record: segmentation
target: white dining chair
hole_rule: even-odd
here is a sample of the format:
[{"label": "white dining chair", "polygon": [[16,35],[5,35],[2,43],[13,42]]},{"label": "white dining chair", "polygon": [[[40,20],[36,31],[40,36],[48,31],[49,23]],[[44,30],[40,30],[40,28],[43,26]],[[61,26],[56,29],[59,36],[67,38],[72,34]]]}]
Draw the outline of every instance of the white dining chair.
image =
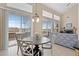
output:
[{"label": "white dining chair", "polygon": [[18,56],[20,45],[21,42],[19,41],[22,40],[22,35],[24,34],[16,33],[16,37],[15,35],[17,43],[17,54]]},{"label": "white dining chair", "polygon": [[[25,33],[16,33],[16,37],[17,45],[18,49],[17,47],[17,55],[20,55],[18,54],[19,52],[20,51],[22,55],[26,55],[27,56],[28,55],[29,56],[33,55],[33,45],[31,45],[29,44],[33,42],[29,41],[23,41],[23,39],[27,39],[26,40],[28,39]],[[30,53],[28,49],[28,48],[30,48]],[[25,52],[25,53],[24,54],[24,52]]]},{"label": "white dining chair", "polygon": [[52,50],[52,33],[49,33],[49,36],[47,37],[49,40],[49,42],[42,45],[42,49],[44,50],[45,49],[51,49],[51,56],[53,51]]},{"label": "white dining chair", "polygon": [[28,41],[22,41],[24,42],[20,43],[20,44],[19,48],[20,46],[21,55],[24,56],[33,56],[33,46],[32,42]]}]

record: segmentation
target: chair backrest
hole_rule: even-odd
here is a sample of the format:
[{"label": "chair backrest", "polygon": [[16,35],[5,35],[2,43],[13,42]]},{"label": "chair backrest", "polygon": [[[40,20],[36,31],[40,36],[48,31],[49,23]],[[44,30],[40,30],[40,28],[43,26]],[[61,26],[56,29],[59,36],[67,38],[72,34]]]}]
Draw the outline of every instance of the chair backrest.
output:
[{"label": "chair backrest", "polygon": [[33,45],[31,45],[29,44],[33,42],[23,42],[19,44],[21,45],[20,46],[21,54],[25,56],[32,56],[33,54]]},{"label": "chair backrest", "polygon": [[24,38],[28,37],[27,34],[29,33],[25,32],[21,32],[23,33],[16,33],[16,40],[22,40]]},{"label": "chair backrest", "polygon": [[52,35],[51,34],[53,33],[49,32],[49,36],[46,38],[48,38],[50,42],[49,42],[45,44],[43,44],[43,48],[46,49],[52,49]]},{"label": "chair backrest", "polygon": [[53,33],[49,32],[49,36],[48,37],[51,43],[52,43],[52,34]]},{"label": "chair backrest", "polygon": [[16,40],[21,40],[22,39],[22,35],[24,34],[16,33]]}]

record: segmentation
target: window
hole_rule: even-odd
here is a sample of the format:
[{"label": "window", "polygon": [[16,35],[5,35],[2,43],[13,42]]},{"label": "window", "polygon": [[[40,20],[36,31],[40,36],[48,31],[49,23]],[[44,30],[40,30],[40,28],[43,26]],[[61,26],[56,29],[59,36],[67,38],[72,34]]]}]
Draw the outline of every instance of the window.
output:
[{"label": "window", "polygon": [[46,32],[50,32],[52,29],[52,22],[50,21],[43,21],[42,24],[42,29],[43,33]]},{"label": "window", "polygon": [[21,24],[21,16],[11,15],[9,15],[9,27],[12,28],[10,27],[16,28],[14,27],[18,28],[22,28],[19,26],[21,26],[20,22]]},{"label": "window", "polygon": [[21,16],[14,15],[10,15],[8,16],[9,22],[9,32],[19,32],[21,28]]},{"label": "window", "polygon": [[52,13],[48,12],[44,10],[43,10],[42,14],[43,12],[43,16],[50,18],[52,18]]},{"label": "window", "polygon": [[19,16],[11,14],[10,14],[8,18],[9,20],[9,32],[21,32],[19,31],[26,32],[31,32],[31,18],[27,16]]},{"label": "window", "polygon": [[26,16],[22,16],[22,31],[25,32],[30,32],[31,30],[31,24],[32,26],[31,22],[31,18],[30,18]]},{"label": "window", "polygon": [[54,19],[58,21],[60,21],[60,16],[54,15]]}]

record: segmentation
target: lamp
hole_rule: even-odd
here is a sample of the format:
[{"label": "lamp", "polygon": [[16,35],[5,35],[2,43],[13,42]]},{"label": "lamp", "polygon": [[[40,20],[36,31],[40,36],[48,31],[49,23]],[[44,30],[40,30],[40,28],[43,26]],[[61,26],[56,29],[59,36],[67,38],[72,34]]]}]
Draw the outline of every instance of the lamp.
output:
[{"label": "lamp", "polygon": [[39,20],[39,16],[37,12],[37,2],[35,5],[36,9],[35,7],[35,14],[33,15],[32,20],[34,23],[36,21],[38,24]]}]

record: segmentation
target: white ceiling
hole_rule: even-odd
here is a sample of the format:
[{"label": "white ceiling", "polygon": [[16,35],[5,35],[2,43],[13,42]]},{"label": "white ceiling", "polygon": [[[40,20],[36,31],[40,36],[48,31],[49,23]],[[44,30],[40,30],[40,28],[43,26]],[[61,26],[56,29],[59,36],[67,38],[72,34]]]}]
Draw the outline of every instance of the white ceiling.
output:
[{"label": "white ceiling", "polygon": [[60,13],[64,13],[66,11],[74,5],[74,3],[43,3],[44,5],[50,8],[55,10]]}]

